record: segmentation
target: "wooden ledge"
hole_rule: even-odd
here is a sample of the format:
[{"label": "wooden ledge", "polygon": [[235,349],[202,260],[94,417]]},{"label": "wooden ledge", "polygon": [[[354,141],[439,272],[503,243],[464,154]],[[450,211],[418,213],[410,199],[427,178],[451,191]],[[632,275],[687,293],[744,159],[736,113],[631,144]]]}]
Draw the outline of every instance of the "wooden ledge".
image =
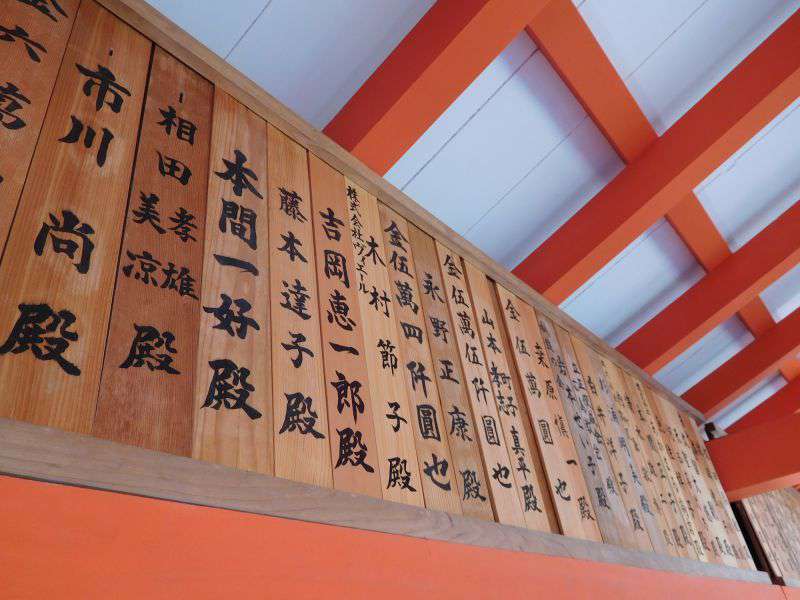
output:
[{"label": "wooden ledge", "polygon": [[173,501],[371,531],[493,548],[543,554],[700,576],[713,577],[757,583],[771,583],[766,573],[629,550],[615,546],[516,528],[370,498],[220,466],[21,422],[0,418],[0,474]]}]

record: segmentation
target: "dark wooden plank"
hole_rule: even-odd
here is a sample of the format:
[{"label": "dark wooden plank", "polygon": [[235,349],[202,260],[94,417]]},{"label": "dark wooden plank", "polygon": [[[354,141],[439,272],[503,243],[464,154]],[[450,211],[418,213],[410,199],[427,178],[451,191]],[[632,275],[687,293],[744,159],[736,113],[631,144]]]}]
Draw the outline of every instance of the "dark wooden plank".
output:
[{"label": "dark wooden plank", "polygon": [[[94,435],[162,451],[189,456],[192,448],[194,388],[199,320],[199,298],[201,282],[213,91],[209,83],[157,47],[154,52],[123,243],[125,253],[119,267],[97,410],[92,430]],[[166,266],[171,263],[196,280],[192,291],[185,289],[183,294],[146,285],[126,275],[127,251],[148,252]],[[175,166],[175,177],[163,175],[160,167]]]}]

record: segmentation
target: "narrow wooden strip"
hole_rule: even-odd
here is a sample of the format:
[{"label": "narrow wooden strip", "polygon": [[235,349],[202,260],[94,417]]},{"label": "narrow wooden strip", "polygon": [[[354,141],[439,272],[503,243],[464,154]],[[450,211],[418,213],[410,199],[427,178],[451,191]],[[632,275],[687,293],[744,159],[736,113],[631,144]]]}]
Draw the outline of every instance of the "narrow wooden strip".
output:
[{"label": "narrow wooden strip", "polygon": [[275,472],[277,476],[328,487],[333,485],[330,453],[327,402],[324,387],[324,377],[312,218],[313,208],[310,195],[307,151],[268,123],[268,149],[270,269],[271,300],[273,417]]},{"label": "narrow wooden strip", "polygon": [[545,531],[552,530],[555,519],[551,502],[549,513],[543,495],[550,495],[546,481],[539,481],[532,463],[539,458],[533,455],[534,451],[520,417],[519,394],[505,358],[507,350],[503,345],[498,327],[499,319],[492,300],[494,294],[485,275],[468,261],[464,261],[464,275],[471,298],[474,318],[462,310],[455,315],[458,319],[456,326],[464,331],[477,345],[478,341],[483,350],[484,363],[488,376],[485,386],[490,388],[486,395],[496,403],[499,427],[505,440],[511,461],[511,473],[505,473],[507,480],[515,485],[518,493],[523,502],[523,512],[528,528]]},{"label": "narrow wooden strip", "polygon": [[126,219],[122,248],[148,252],[165,266],[185,270],[184,287],[168,293],[126,275],[127,253],[119,266],[97,410],[92,429],[94,435],[157,450],[191,456],[193,432],[193,400],[199,321],[199,300],[207,189],[213,89],[210,84],[157,47],[154,53],[132,188],[132,199]]},{"label": "narrow wooden strip", "polygon": [[492,523],[308,485],[250,472],[222,467],[180,457],[19,422],[0,419],[0,473],[46,481],[121,492],[188,503],[381,532],[494,548],[560,556],[703,576],[763,583],[770,583],[765,573],[628,550],[614,546]]},{"label": "narrow wooden strip", "polygon": [[637,546],[630,520],[617,490],[605,451],[602,437],[597,430],[594,412],[585,394],[586,386],[572,354],[571,346],[564,345],[564,333],[547,318],[538,314],[538,320],[544,344],[555,378],[555,386],[562,402],[589,491],[589,497],[580,501],[582,513],[596,518],[605,542],[632,548]]},{"label": "narrow wooden strip", "polygon": [[398,349],[413,421],[412,426],[426,507],[462,515],[462,510],[457,487],[454,483],[453,462],[444,426],[442,407],[427,335],[425,329],[424,312],[421,308],[421,293],[418,286],[416,266],[411,248],[407,223],[404,219],[379,202],[379,212],[395,309],[394,313],[399,335]]},{"label": "narrow wooden strip", "polygon": [[215,88],[208,188],[201,302],[202,307],[196,371],[193,457],[224,465],[273,474],[272,412],[269,311],[267,176],[267,142],[266,123],[220,89]]},{"label": "narrow wooden strip", "polygon": [[5,2],[0,22],[5,37],[10,37],[0,47],[0,139],[0,145],[15,151],[0,153],[0,249],[5,244],[51,97],[59,69],[81,0],[60,0],[58,9],[49,3]]},{"label": "narrow wooden strip", "polygon": [[585,392],[595,414],[597,430],[603,438],[607,456],[617,488],[629,517],[640,549],[666,553],[666,545],[660,530],[653,516],[641,510],[641,499],[646,498],[644,488],[638,476],[634,478],[630,475],[635,469],[632,456],[616,446],[619,439],[624,434],[616,422],[611,419],[607,411],[608,407],[611,403],[609,386],[605,378],[599,357],[576,337],[571,337],[572,347],[579,368],[583,374],[586,387]]},{"label": "narrow wooden strip", "polygon": [[425,502],[412,429],[412,416],[398,353],[400,336],[394,315],[396,308],[392,299],[387,264],[387,255],[384,247],[377,200],[346,178],[346,194],[348,198],[348,212],[353,246],[356,259],[354,280],[357,290],[363,327],[365,353],[372,397],[380,400],[375,402],[374,413],[376,438],[382,476],[383,498],[422,507]]},{"label": "narrow wooden strip", "polygon": [[516,485],[512,470],[514,466],[511,459],[505,436],[502,432],[497,407],[492,390],[482,345],[474,329],[476,318],[465,275],[463,262],[460,256],[436,241],[436,250],[443,283],[443,291],[447,300],[453,328],[453,335],[458,347],[464,380],[467,384],[469,402],[477,429],[479,446],[486,471],[496,520],[501,523],[522,526],[527,525],[523,510],[522,497]]},{"label": "narrow wooden strip", "polygon": [[524,380],[521,386],[537,443],[549,484],[549,490],[557,512],[561,529],[565,535],[600,541],[602,537],[597,522],[581,514],[578,498],[588,496],[588,490],[578,461],[578,457],[560,400],[556,396],[554,380],[533,309],[506,290],[503,286],[496,284],[504,324],[514,341],[513,345],[509,345],[518,370]]},{"label": "narrow wooden strip", "polygon": [[[348,220],[348,208],[344,176],[310,153],[309,166],[313,210],[310,217],[313,222],[319,299],[321,320],[322,352],[324,359],[330,450],[333,462],[333,482],[335,489],[381,497],[381,465],[375,439],[375,402],[369,382],[363,333],[363,322],[357,294],[356,263]],[[342,347],[352,348],[355,352],[337,351]]]},{"label": "narrow wooden strip", "polygon": [[[117,259],[151,51],[151,43],[103,8],[91,1],[83,3],[78,14],[9,239],[0,275],[0,415],[88,433],[94,416]],[[34,334],[40,341],[29,341]]]},{"label": "narrow wooden strip", "polygon": [[424,315],[426,330],[435,372],[431,377],[435,377],[441,399],[442,415],[455,469],[454,475],[461,498],[461,504],[465,515],[493,521],[491,493],[482,461],[478,441],[478,433],[469,402],[467,387],[458,347],[449,313],[434,240],[415,226],[409,224],[409,237],[418,279],[421,283],[421,309]]}]

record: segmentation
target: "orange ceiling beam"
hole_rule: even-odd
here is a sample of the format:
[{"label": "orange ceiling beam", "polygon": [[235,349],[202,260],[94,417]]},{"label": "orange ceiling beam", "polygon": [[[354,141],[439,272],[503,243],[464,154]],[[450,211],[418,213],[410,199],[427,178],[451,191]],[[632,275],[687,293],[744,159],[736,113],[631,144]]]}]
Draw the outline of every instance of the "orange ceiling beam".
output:
[{"label": "orange ceiling beam", "polygon": [[546,4],[549,0],[438,0],[325,128],[326,134],[379,174],[384,174],[416,141]]},{"label": "orange ceiling beam", "polygon": [[667,213],[692,189],[800,95],[800,13],[796,12],[665,133],[514,270],[515,274],[541,292],[553,302],[560,303],[650,226]]},{"label": "orange ceiling beam", "polygon": [[654,373],[744,306],[768,285],[786,272],[800,260],[800,203],[796,203],[735,253],[725,260],[616,348],[648,372]]},{"label": "orange ceiling beam", "polygon": [[731,404],[734,399],[771,373],[775,372],[778,364],[788,356],[796,355],[800,349],[800,309],[796,309],[767,332],[739,352],[683,394],[683,399],[703,413],[706,418],[711,418],[722,409]]},{"label": "orange ceiling beam", "polygon": [[534,17],[525,29],[622,159],[627,163],[634,162],[657,138],[657,134],[609,60],[588,26],[571,0],[553,0]]},{"label": "orange ceiling beam", "polygon": [[[659,137],[571,0],[552,0],[528,25],[526,30],[618,154],[628,164],[634,162]],[[706,271],[711,271],[732,254],[729,246],[695,195],[690,192],[666,216],[672,226]],[[739,315],[755,337],[776,324],[761,299],[756,298],[740,310]],[[791,379],[800,371],[800,362],[792,358],[781,370],[784,376]]]},{"label": "orange ceiling beam", "polygon": [[726,429],[730,433],[735,433],[745,429],[800,412],[800,377],[791,381],[785,386],[776,392],[754,409]]},{"label": "orange ceiling beam", "polygon": [[707,446],[721,483],[730,501],[735,501],[759,494],[800,484],[800,414],[795,414],[784,418],[759,425],[707,442]]}]

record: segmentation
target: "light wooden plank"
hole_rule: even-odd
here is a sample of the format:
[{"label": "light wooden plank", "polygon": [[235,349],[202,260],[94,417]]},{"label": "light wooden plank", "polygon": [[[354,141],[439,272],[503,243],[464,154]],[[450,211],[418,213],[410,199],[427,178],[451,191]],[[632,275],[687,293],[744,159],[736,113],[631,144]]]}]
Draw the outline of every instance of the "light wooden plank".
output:
[{"label": "light wooden plank", "polygon": [[[662,553],[667,553],[662,533],[653,515],[641,509],[642,498],[648,499],[631,454],[618,445],[620,437],[624,437],[624,433],[619,425],[619,421],[611,418],[609,407],[613,405],[610,388],[598,355],[576,337],[571,337],[572,347],[579,368],[583,374],[586,388],[584,393],[590,402],[596,418],[597,431],[601,434],[605,442],[606,453],[620,495],[630,518],[632,527],[642,550],[650,549]],[[626,438],[625,448],[629,447]]]},{"label": "light wooden plank", "polygon": [[0,418],[0,473],[46,481],[113,491],[271,516],[469,545],[558,556],[701,576],[762,583],[770,583],[765,573],[623,549],[619,547],[483,521],[308,485],[250,472],[222,467],[180,457]]},{"label": "light wooden plank", "polygon": [[[228,466],[273,474],[272,411],[269,312],[267,177],[267,140],[266,123],[217,87],[215,91],[208,188],[201,302],[202,307],[196,371],[193,457]],[[239,266],[230,261],[242,261]]]},{"label": "light wooden plank", "polygon": [[[313,210],[314,241],[317,265],[317,280],[320,306],[321,326],[328,414],[330,451],[333,462],[333,485],[337,489],[381,498],[381,465],[376,444],[374,419],[375,401],[369,384],[360,307],[358,299],[354,252],[348,218],[348,207],[344,176],[312,154],[308,157]],[[336,351],[341,347],[355,348],[356,353]]]},{"label": "light wooden plank", "polygon": [[5,244],[50,100],[58,72],[81,0],[62,0],[56,7],[46,2],[39,5],[20,2],[7,2],[0,17],[0,26],[8,40],[0,46],[0,72],[2,76],[0,83],[0,145],[15,151],[0,153],[0,248]]},{"label": "light wooden plank", "polygon": [[537,459],[534,455],[535,449],[530,442],[520,414],[519,400],[520,395],[515,387],[506,359],[506,353],[497,324],[500,322],[492,301],[493,293],[486,276],[468,261],[464,261],[464,275],[472,302],[472,315],[462,311],[456,312],[456,327],[464,332],[476,345],[479,341],[483,351],[484,363],[488,376],[485,386],[490,388],[487,396],[495,398],[499,427],[505,440],[511,461],[511,471],[509,481],[513,481],[523,504],[523,512],[527,526],[532,529],[547,531],[552,529],[555,516],[552,512],[548,513],[544,498],[549,492],[546,482],[538,479],[533,463]]},{"label": "light wooden plank", "polygon": [[[8,242],[0,276],[0,415],[85,433],[90,430],[95,409],[120,241],[152,43],[94,2],[85,2],[80,8],[65,56]],[[37,341],[29,341],[31,335],[40,336]]]},{"label": "light wooden plank", "polygon": [[543,341],[555,378],[555,386],[562,402],[589,491],[589,497],[582,500],[582,510],[590,512],[597,521],[605,542],[632,548],[637,546],[630,520],[616,488],[606,454],[602,438],[597,431],[595,415],[585,393],[585,384],[572,355],[571,346],[564,346],[562,330],[545,317],[537,315]]},{"label": "light wooden plank", "polygon": [[458,348],[464,379],[467,383],[468,398],[474,420],[478,428],[478,441],[489,484],[495,517],[499,523],[528,526],[523,510],[522,498],[512,471],[514,466],[501,426],[496,402],[493,395],[483,348],[474,329],[476,318],[473,301],[469,293],[463,262],[460,256],[436,241],[435,245],[443,284],[443,291],[447,300],[450,316],[454,327],[452,332]]},{"label": "light wooden plank", "polygon": [[297,481],[329,487],[333,485],[330,447],[327,439],[329,435],[327,402],[325,390],[312,218],[314,214],[310,194],[307,151],[268,123],[268,150],[270,269],[271,302],[273,418],[275,475]]},{"label": "light wooden plank", "polygon": [[561,530],[566,535],[599,541],[603,541],[596,520],[581,517],[578,497],[588,497],[588,492],[562,406],[556,395],[550,364],[545,353],[540,331],[532,308],[501,286],[496,284],[504,324],[515,343],[508,345],[523,380],[521,388],[533,426],[533,430],[549,484],[549,490],[557,512]]},{"label": "light wooden plank", "polygon": [[412,417],[412,426],[426,507],[455,514],[463,514],[457,486],[454,482],[453,461],[444,427],[442,407],[426,332],[415,261],[410,245],[407,221],[379,202],[380,223],[393,295],[394,313],[399,335],[398,350]]},{"label": "light wooden plank", "polygon": [[415,226],[409,224],[409,237],[418,279],[422,284],[420,308],[424,314],[426,328],[435,374],[441,401],[444,425],[455,468],[454,478],[457,483],[464,515],[493,521],[491,489],[488,485],[478,443],[478,434],[469,401],[467,386],[451,319],[449,313],[434,240]]},{"label": "light wooden plank", "polygon": [[[163,262],[185,268],[196,281],[193,292],[177,294],[145,285],[125,274],[126,259],[119,266],[97,409],[92,430],[94,435],[162,451],[190,456],[193,438],[194,388],[199,320],[199,300],[207,189],[213,89],[210,84],[157,47],[153,58],[123,242],[123,248],[146,251]],[[175,177],[162,174],[159,166],[175,166]],[[190,172],[185,184],[179,180]]]},{"label": "light wooden plank", "polygon": [[654,519],[658,528],[658,532],[651,532],[651,542],[660,534],[661,546],[669,555],[680,556],[684,554],[674,539],[673,530],[677,533],[677,527],[672,518],[672,511],[667,511],[661,500],[661,488],[657,481],[653,464],[646,449],[640,429],[628,406],[632,407],[625,380],[619,368],[605,357],[598,355],[605,382],[608,386],[611,402],[607,410],[608,417],[616,424],[620,431],[616,446],[630,455],[633,461],[630,473],[631,481],[638,480],[646,493],[640,499],[641,512],[649,516],[651,525]]},{"label": "light wooden plank", "polygon": [[354,279],[356,283],[363,326],[365,351],[371,395],[381,400],[374,405],[375,431],[381,466],[383,495],[384,499],[420,506],[424,505],[423,488],[417,460],[409,399],[405,388],[403,374],[398,353],[400,338],[394,315],[396,308],[392,300],[386,253],[383,243],[377,199],[346,178],[346,189],[350,227],[356,262]]}]

